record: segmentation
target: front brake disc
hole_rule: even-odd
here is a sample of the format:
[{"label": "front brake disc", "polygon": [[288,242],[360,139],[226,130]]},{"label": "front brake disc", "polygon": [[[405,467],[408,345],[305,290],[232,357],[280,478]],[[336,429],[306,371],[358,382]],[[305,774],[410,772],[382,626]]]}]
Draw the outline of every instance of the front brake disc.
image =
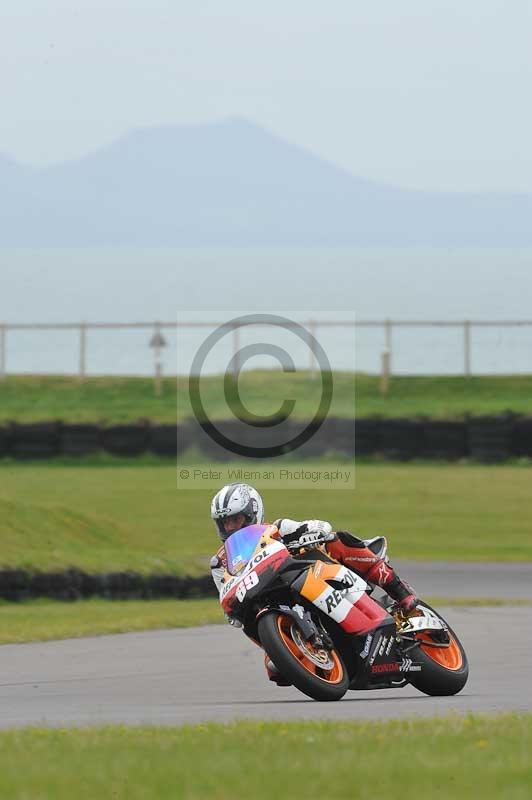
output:
[{"label": "front brake disc", "polygon": [[332,670],[335,664],[327,650],[324,648],[316,648],[304,640],[299,629],[294,623],[291,627],[291,635],[294,642],[302,653],[313,663],[320,668],[328,671]]}]

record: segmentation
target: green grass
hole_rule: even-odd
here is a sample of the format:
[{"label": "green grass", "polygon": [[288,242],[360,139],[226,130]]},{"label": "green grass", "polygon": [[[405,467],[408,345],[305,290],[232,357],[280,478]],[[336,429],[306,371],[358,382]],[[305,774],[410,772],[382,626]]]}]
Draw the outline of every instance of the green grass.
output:
[{"label": "green grass", "polygon": [[431,800],[478,800],[528,800],[532,794],[532,715],[507,715],[492,717],[477,715],[365,723],[353,722],[254,722],[238,721],[227,725],[207,724],[175,728],[114,726],[73,730],[27,729],[0,733],[0,795],[11,800],[59,800],[107,798],[114,800],[197,800],[242,797],[264,800],[272,798],[362,800],[410,795]]},{"label": "green grass", "polygon": [[[10,376],[0,384],[0,421],[11,420],[26,422],[54,419],[76,422],[131,422],[142,418],[171,423],[178,419],[191,415],[186,378],[165,378],[161,398],[154,397],[153,381],[148,378],[114,378],[110,377],[88,378],[82,385],[76,378],[53,376]],[[391,417],[422,415],[440,418],[460,417],[466,413],[483,414],[501,413],[509,409],[525,414],[532,414],[532,375],[516,376],[444,377],[393,377],[390,393],[385,399],[379,395],[379,377],[362,374],[355,375],[355,401],[353,395],[353,375],[349,373],[334,373],[333,412],[340,416],[352,416],[356,405],[356,416],[365,417],[375,414]],[[240,382],[243,402],[255,413],[272,413],[279,405],[279,396],[292,397],[297,400],[294,415],[301,419],[314,416],[322,383],[303,372],[256,371],[243,373]],[[202,394],[206,408],[214,419],[230,417],[224,397],[221,376],[211,376],[202,380]]]},{"label": "green grass", "polygon": [[157,629],[189,627],[224,622],[223,613],[217,600],[213,599],[183,600],[117,601],[92,599],[75,602],[62,602],[43,600],[15,603],[0,602],[0,644],[39,641]]},{"label": "green grass", "polygon": [[[204,574],[210,556],[219,543],[209,513],[213,487],[177,491],[175,465],[102,467],[79,465],[75,467],[17,464],[0,468],[0,566],[48,569],[75,566],[90,571],[133,569],[144,573],[168,571],[179,574]],[[336,529],[350,530],[363,536],[388,535],[390,558],[513,561],[532,560],[532,524],[531,477],[529,468],[512,466],[369,464],[356,467],[356,491],[293,488],[273,489],[265,482],[257,484],[266,502],[267,517],[321,518],[330,520]]]},{"label": "green grass", "polygon": [[[99,599],[84,600],[73,602],[63,602],[43,599],[14,603],[0,602],[0,644],[42,641],[149,630],[189,627],[225,623],[223,614],[217,599],[184,600],[114,601]],[[432,606],[440,609],[451,606],[532,606],[532,600],[507,600],[492,598],[434,598],[428,597],[423,599]]]}]

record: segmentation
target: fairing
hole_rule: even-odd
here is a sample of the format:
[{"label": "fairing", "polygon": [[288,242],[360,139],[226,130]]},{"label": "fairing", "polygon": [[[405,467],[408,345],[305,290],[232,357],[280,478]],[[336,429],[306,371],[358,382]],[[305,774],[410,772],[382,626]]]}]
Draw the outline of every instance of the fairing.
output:
[{"label": "fairing", "polygon": [[255,524],[246,527],[232,534],[225,542],[225,548],[227,560],[227,570],[231,575],[236,576],[242,573],[252,556],[263,534],[269,526],[261,524]]}]

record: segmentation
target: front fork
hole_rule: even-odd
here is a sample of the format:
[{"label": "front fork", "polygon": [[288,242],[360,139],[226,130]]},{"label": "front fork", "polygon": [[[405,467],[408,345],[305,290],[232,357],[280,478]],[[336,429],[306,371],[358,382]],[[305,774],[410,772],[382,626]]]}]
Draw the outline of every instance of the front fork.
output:
[{"label": "front fork", "polygon": [[304,640],[310,642],[314,647],[319,648],[323,647],[330,650],[334,647],[333,643],[329,635],[323,626],[320,620],[316,622],[312,617],[309,611],[304,609],[302,605],[296,604],[293,606],[282,604],[274,606],[269,606],[261,609],[256,617],[256,622],[266,613],[273,611],[279,611],[286,615],[291,617],[302,635]]}]

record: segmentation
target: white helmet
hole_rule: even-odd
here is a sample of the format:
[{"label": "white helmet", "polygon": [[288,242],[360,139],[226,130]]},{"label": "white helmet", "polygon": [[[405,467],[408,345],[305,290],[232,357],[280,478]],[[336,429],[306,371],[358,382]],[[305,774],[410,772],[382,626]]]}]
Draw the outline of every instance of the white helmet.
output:
[{"label": "white helmet", "polygon": [[242,483],[233,483],[223,487],[214,497],[211,503],[211,517],[215,522],[220,538],[224,541],[228,536],[222,522],[228,517],[238,514],[244,515],[247,525],[264,522],[264,505],[261,496],[252,486]]}]

